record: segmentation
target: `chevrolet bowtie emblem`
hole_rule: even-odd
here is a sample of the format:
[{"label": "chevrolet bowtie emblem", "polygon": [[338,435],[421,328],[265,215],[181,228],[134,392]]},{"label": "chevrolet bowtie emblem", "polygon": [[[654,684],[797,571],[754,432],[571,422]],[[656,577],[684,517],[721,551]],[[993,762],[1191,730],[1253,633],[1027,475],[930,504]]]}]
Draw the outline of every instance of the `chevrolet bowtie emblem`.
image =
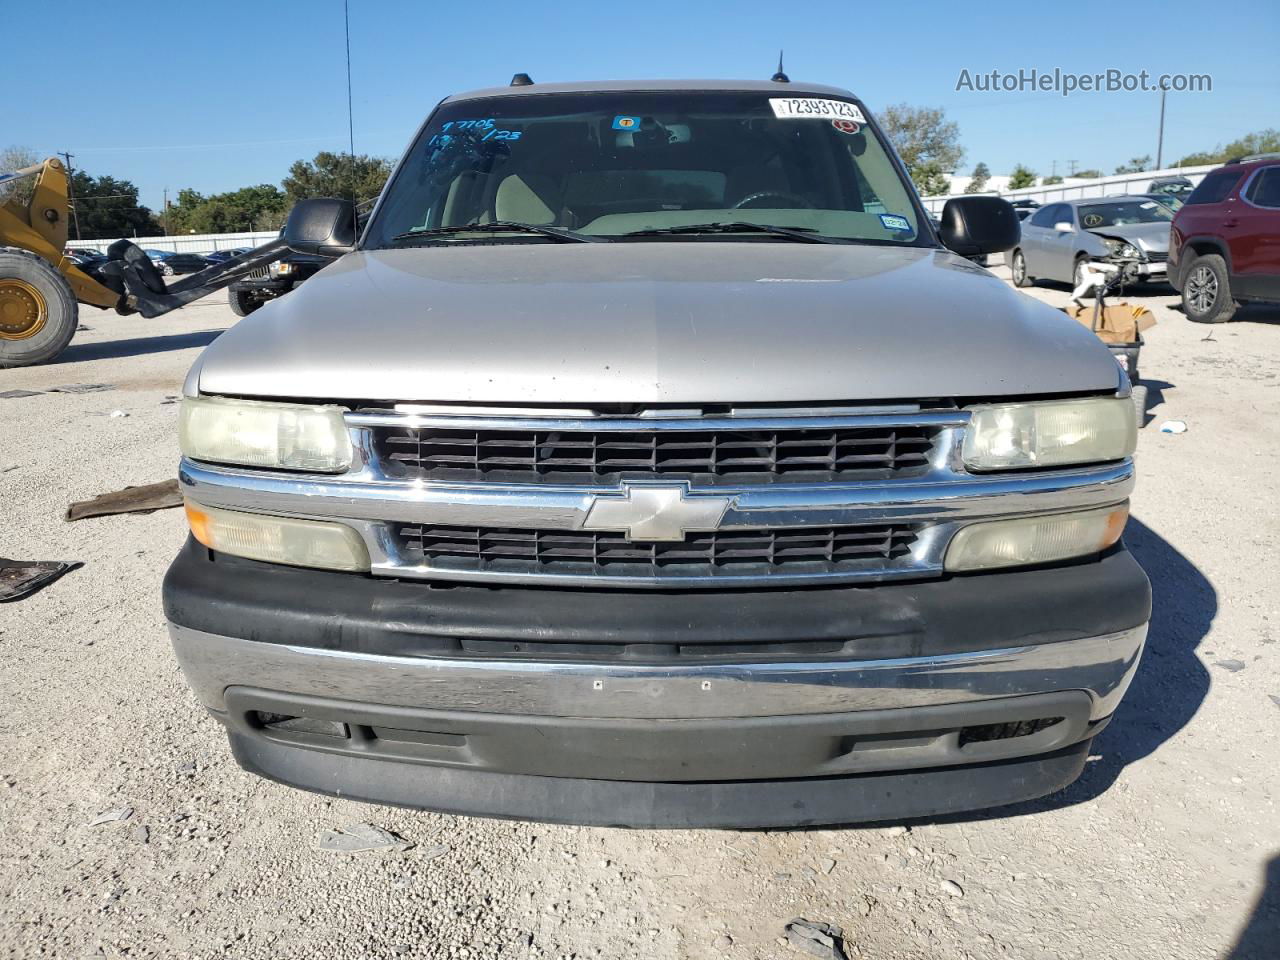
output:
[{"label": "chevrolet bowtie emblem", "polygon": [[622,531],[630,541],[681,541],[689,531],[715,531],[732,501],[729,497],[687,496],[688,484],[670,484],[624,483],[622,495],[604,495],[596,497],[582,525],[585,530]]}]

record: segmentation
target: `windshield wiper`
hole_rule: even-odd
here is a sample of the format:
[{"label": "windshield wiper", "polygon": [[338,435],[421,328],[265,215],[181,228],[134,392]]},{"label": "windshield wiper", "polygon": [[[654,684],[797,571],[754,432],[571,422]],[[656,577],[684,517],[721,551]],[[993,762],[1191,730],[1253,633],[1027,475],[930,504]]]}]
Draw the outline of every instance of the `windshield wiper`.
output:
[{"label": "windshield wiper", "polygon": [[601,242],[601,238],[585,235],[570,230],[552,226],[529,224],[513,221],[494,221],[412,230],[392,237],[390,242],[400,242],[421,239],[429,239],[464,233],[509,232],[522,232],[542,235],[564,242]]},{"label": "windshield wiper", "polygon": [[740,222],[719,222],[683,225],[661,228],[653,228],[625,233],[621,237],[642,237],[697,234],[762,233],[808,243],[832,243],[838,241],[818,235],[812,228],[793,228],[744,221]]}]

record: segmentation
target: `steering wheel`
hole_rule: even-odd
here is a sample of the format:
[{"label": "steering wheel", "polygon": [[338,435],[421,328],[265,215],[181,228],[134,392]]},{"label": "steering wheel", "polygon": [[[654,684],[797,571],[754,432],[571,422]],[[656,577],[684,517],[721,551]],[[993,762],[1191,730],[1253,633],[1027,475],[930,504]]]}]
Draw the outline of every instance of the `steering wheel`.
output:
[{"label": "steering wheel", "polygon": [[732,205],[731,209],[740,209],[749,207],[755,201],[765,198],[775,198],[788,201],[787,206],[796,206],[807,209],[814,209],[813,203],[804,198],[795,194],[777,191],[766,190],[748,194]]}]

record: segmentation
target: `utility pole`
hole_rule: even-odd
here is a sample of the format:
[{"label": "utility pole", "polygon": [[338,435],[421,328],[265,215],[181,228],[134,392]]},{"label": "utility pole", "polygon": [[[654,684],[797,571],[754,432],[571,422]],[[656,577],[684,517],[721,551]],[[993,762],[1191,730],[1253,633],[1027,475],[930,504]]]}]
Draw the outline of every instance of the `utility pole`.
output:
[{"label": "utility pole", "polygon": [[1160,116],[1159,127],[1156,169],[1163,169],[1162,158],[1164,125],[1165,117],[1165,104],[1167,91],[1162,89],[1161,94]]},{"label": "utility pole", "polygon": [[67,169],[68,191],[68,202],[72,215],[77,242],[81,240],[81,234],[77,210],[74,198],[73,173],[72,161],[74,156],[68,152],[62,152],[56,155],[63,157]]},{"label": "utility pole", "polygon": [[1056,159],[1051,162],[1051,176],[1056,176],[1056,166],[1057,162]]},{"label": "utility pole", "polygon": [[164,235],[168,236],[169,230],[168,209],[169,211],[168,190],[167,185],[163,189],[163,208],[162,227],[164,231]]}]

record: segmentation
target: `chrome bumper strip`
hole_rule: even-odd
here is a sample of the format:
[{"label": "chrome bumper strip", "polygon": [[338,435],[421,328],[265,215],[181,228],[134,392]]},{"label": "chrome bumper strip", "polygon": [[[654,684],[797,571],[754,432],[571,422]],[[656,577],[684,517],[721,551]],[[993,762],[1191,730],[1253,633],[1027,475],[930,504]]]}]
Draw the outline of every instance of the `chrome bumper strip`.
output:
[{"label": "chrome bumper strip", "polygon": [[1084,689],[1092,699],[1091,719],[1106,717],[1117,707],[1137,668],[1146,636],[1146,625],[1116,633],[1082,639],[944,655],[858,661],[646,665],[636,664],[385,656],[263,643],[211,634],[171,624],[170,632],[179,663],[202,703],[211,710],[225,711],[224,692],[230,686],[247,685],[266,690],[322,696],[390,706],[554,717],[664,719],[783,716],[959,703],[1027,694]]}]

